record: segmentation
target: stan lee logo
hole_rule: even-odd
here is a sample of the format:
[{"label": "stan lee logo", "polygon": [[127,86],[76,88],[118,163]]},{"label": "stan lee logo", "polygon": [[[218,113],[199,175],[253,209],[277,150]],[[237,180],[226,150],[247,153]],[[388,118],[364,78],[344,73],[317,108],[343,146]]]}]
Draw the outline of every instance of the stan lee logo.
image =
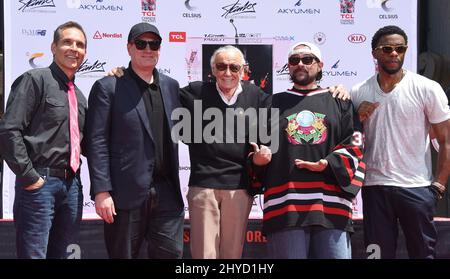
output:
[{"label": "stan lee logo", "polygon": [[226,12],[221,15],[222,17],[227,18],[227,17],[245,13],[256,13],[255,8],[256,3],[251,3],[248,1],[244,4],[239,3],[239,0],[234,3],[223,7],[221,8],[226,11]]},{"label": "stan lee logo", "polygon": [[54,1],[52,0],[21,0],[19,1],[22,5],[18,10],[23,12],[27,10],[33,10],[31,9],[50,7],[55,7]]}]

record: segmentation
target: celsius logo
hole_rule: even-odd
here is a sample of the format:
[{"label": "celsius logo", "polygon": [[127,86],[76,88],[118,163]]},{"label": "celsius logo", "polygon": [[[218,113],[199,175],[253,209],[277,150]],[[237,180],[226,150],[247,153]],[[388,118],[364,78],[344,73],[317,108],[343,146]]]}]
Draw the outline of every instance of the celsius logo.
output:
[{"label": "celsius logo", "polygon": [[348,37],[348,41],[352,43],[362,43],[366,41],[366,36],[362,34],[350,34]]},{"label": "celsius logo", "polygon": [[29,61],[29,65],[33,68],[38,68],[42,67],[38,65],[33,61],[37,58],[41,58],[40,57],[44,56],[44,53],[32,53],[30,56]]},{"label": "celsius logo", "polygon": [[34,10],[32,9],[42,8],[55,7],[54,1],[52,0],[21,0],[18,2],[22,4],[22,6],[17,10],[24,12],[28,10]]},{"label": "celsius logo", "polygon": [[388,2],[391,0],[381,0],[381,6],[384,11],[389,12],[392,10],[393,10],[393,9],[389,7]]},{"label": "celsius logo", "polygon": [[235,3],[222,7],[223,11],[224,9],[226,11],[220,16],[225,18],[232,17],[239,14],[250,13],[256,13],[255,8],[255,7],[257,3],[251,3],[248,1],[244,4],[240,3],[239,0],[237,0]]},{"label": "celsius logo", "polygon": [[380,8],[380,6],[386,12],[390,12],[394,9],[391,6],[391,0],[366,0],[367,6],[370,8]]},{"label": "celsius logo", "polygon": [[201,13],[194,13],[193,12],[194,11],[198,8],[190,5],[190,0],[186,0],[185,3],[185,7],[190,11],[193,13],[185,13],[184,14],[183,12],[182,17],[187,18],[195,19],[197,18],[201,18]]},{"label": "celsius logo", "polygon": [[189,2],[190,2],[190,0],[186,0],[185,2],[185,6],[188,10],[193,11],[195,11],[197,8],[193,6],[191,6]]},{"label": "celsius logo", "polygon": [[186,42],[186,32],[170,32],[169,35],[169,42]]}]

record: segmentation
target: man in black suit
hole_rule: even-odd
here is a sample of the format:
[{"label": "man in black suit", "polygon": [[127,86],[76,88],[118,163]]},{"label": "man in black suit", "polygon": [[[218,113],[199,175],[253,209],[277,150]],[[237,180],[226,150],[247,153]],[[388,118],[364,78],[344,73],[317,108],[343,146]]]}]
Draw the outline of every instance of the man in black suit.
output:
[{"label": "man in black suit", "polygon": [[171,141],[170,131],[174,123],[170,118],[172,111],[179,106],[179,85],[177,81],[158,72],[155,67],[160,55],[161,37],[157,28],[149,23],[139,23],[132,27],[129,34],[127,47],[131,60],[122,77],[106,77],[96,81],[91,90],[89,98],[89,107],[86,126],[87,156],[89,165],[91,185],[91,196],[95,201],[97,214],[105,221],[104,233],[109,258],[138,258],[140,247],[144,239],[148,242],[148,258],[181,258],[183,245],[182,241],[184,217],[184,208],[179,185],[178,144]]}]

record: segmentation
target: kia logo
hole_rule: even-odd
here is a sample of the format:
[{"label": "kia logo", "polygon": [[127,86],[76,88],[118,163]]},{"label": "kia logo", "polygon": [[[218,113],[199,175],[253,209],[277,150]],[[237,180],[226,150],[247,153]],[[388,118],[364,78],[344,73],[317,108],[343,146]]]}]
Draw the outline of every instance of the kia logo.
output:
[{"label": "kia logo", "polygon": [[348,41],[352,43],[362,43],[366,41],[366,36],[362,34],[352,34],[348,36]]}]

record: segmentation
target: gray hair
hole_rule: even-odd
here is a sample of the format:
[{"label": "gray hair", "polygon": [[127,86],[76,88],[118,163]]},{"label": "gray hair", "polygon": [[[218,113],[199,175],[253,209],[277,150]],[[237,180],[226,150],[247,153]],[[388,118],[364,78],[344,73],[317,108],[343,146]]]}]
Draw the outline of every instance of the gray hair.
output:
[{"label": "gray hair", "polygon": [[230,45],[225,45],[227,46],[223,46],[215,50],[211,57],[210,62],[211,69],[214,73],[214,68],[216,56],[220,53],[226,52],[230,52],[232,51],[238,54],[240,58],[241,62],[240,63],[242,67],[245,63],[245,59],[243,54],[241,50],[238,48],[234,46]]}]

